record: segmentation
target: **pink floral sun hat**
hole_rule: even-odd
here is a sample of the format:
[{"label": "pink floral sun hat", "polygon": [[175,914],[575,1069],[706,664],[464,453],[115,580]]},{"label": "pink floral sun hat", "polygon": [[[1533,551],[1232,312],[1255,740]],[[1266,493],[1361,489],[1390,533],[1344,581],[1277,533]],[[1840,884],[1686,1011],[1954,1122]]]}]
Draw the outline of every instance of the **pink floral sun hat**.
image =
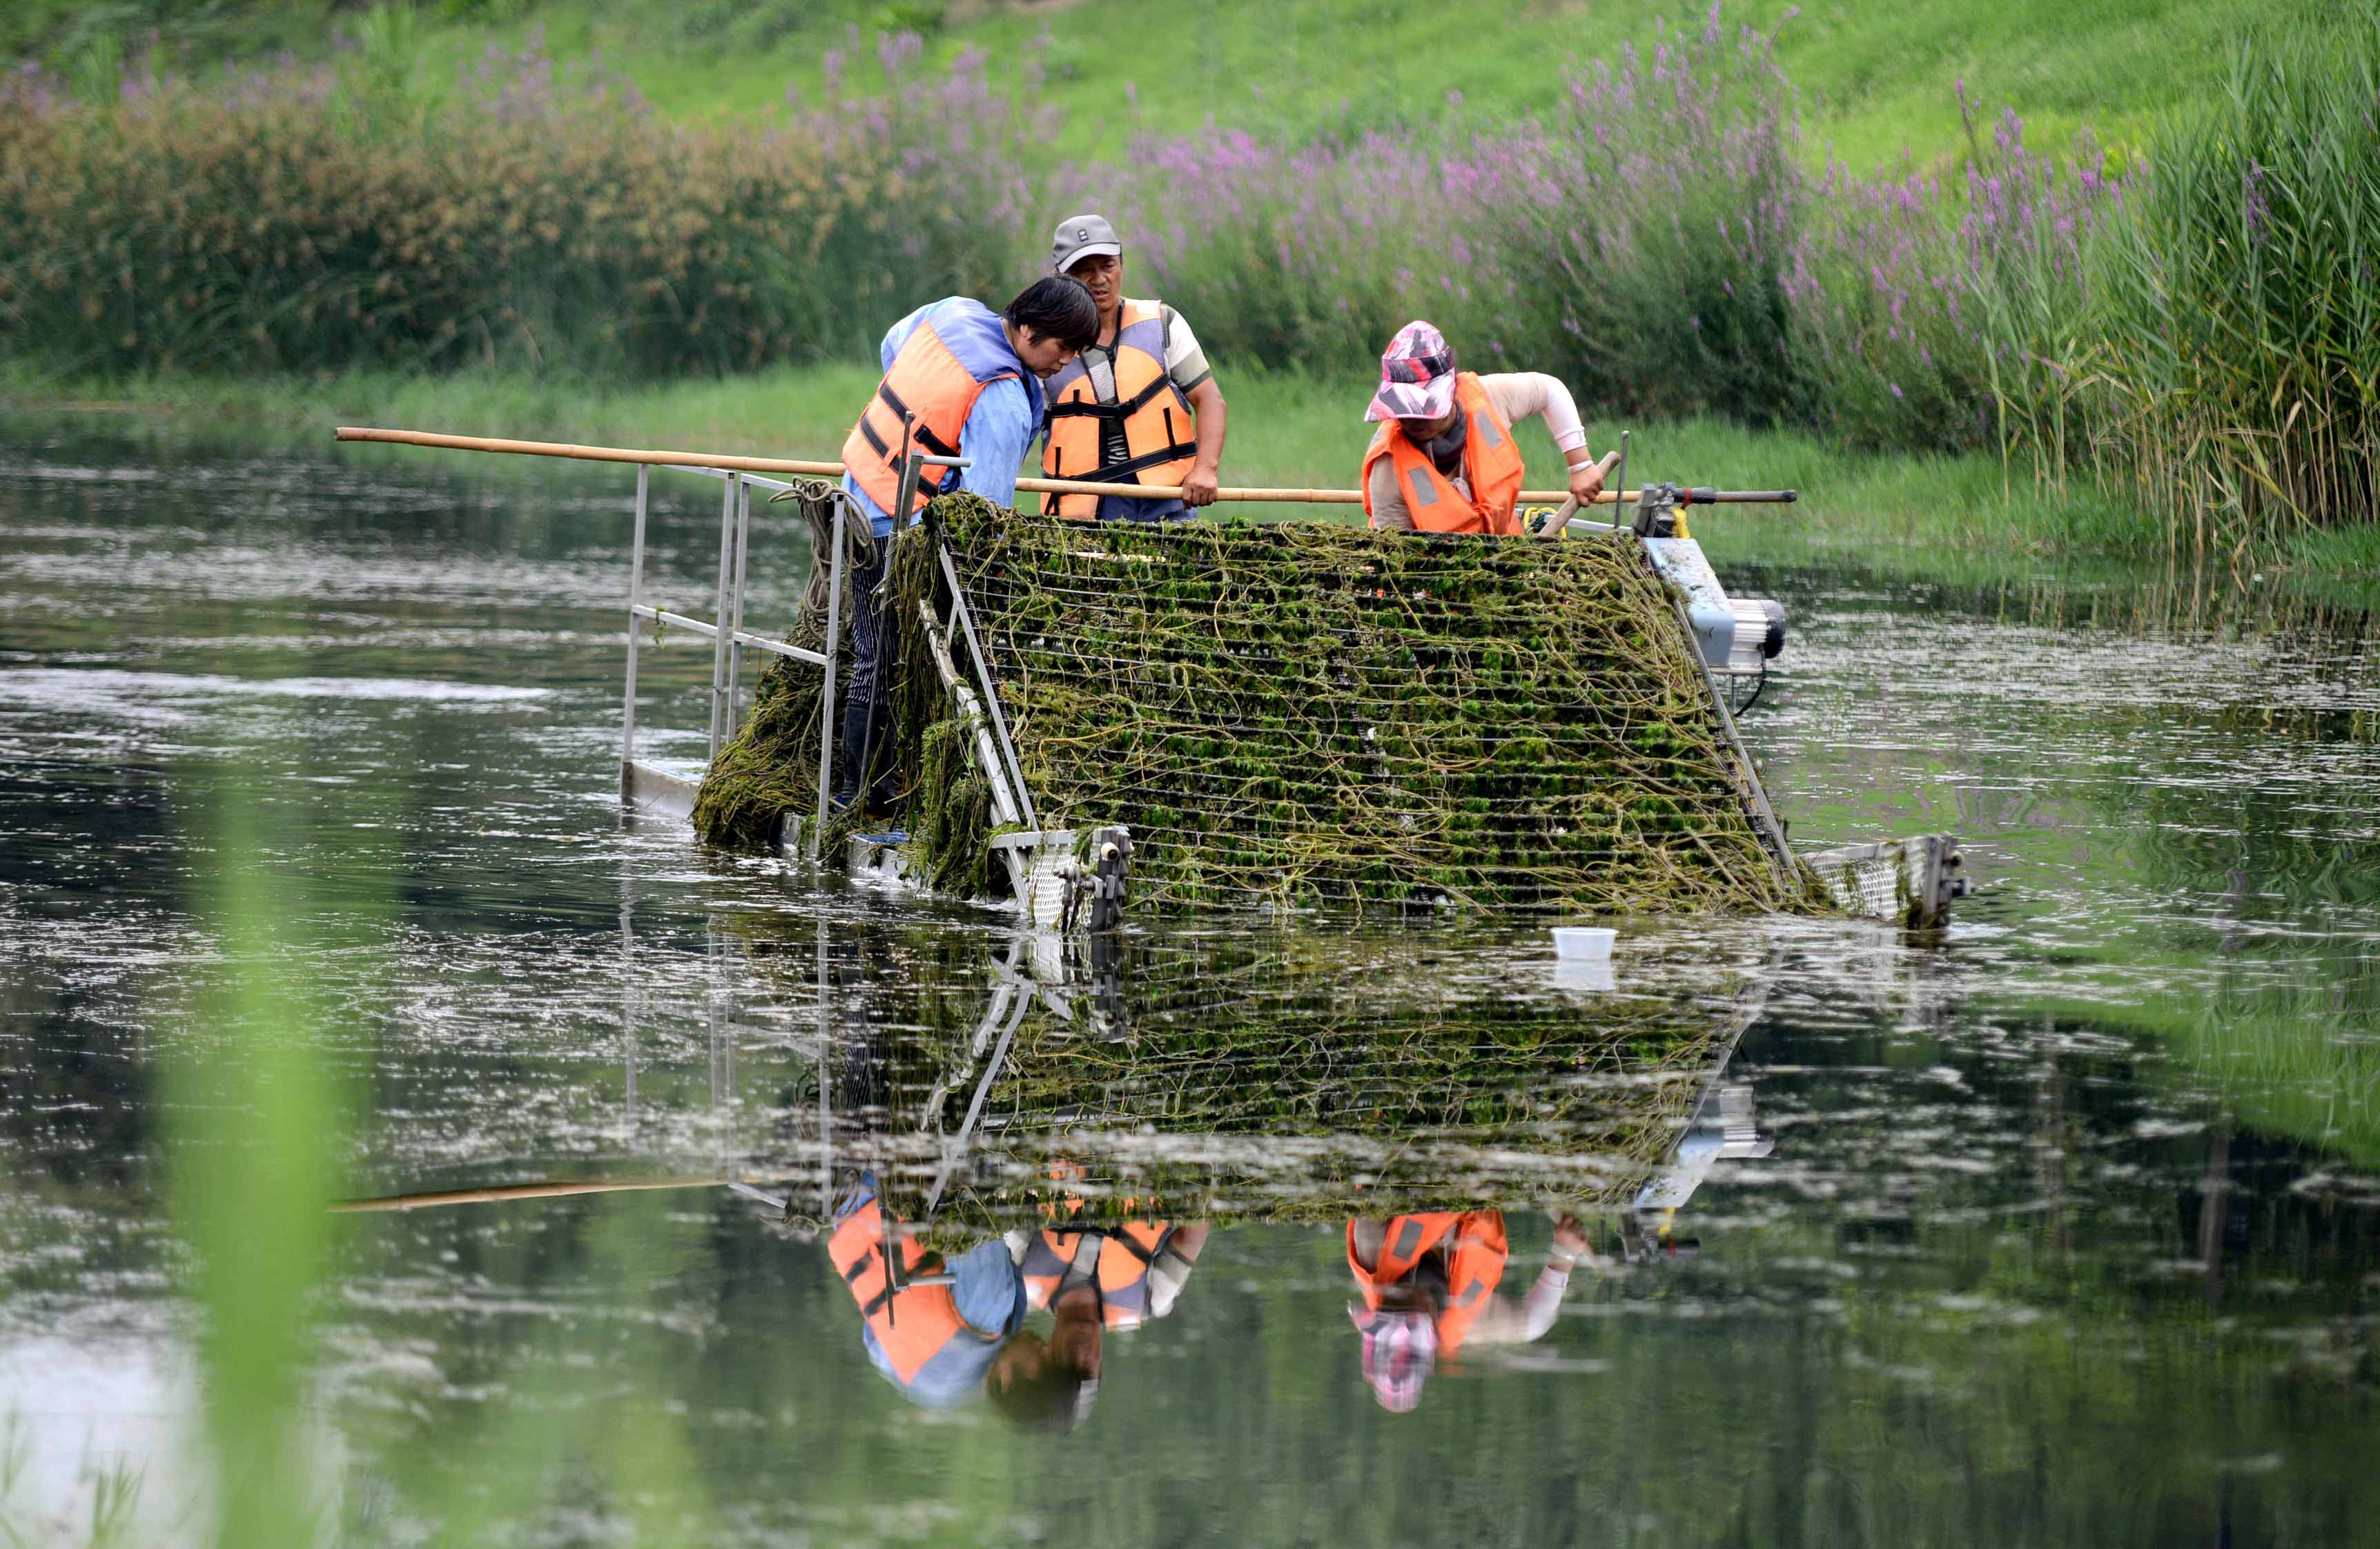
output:
[{"label": "pink floral sun hat", "polygon": [[1408,1412],[1417,1406],[1425,1385],[1436,1364],[1439,1344],[1434,1320],[1421,1311],[1372,1311],[1350,1303],[1350,1318],[1362,1336],[1362,1372],[1378,1402],[1391,1413]]},{"label": "pink floral sun hat", "polygon": [[1427,322],[1415,320],[1398,331],[1381,358],[1381,384],[1365,414],[1368,422],[1392,419],[1434,419],[1447,413],[1452,406],[1455,384],[1455,358],[1440,331]]}]

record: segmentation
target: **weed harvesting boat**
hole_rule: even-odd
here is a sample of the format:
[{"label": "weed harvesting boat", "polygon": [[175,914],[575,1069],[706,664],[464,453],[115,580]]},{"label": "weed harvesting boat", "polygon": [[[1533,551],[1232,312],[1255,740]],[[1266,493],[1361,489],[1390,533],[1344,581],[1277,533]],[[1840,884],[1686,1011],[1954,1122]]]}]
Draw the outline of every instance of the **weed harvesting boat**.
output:
[{"label": "weed harvesting boat", "polygon": [[[710,843],[804,855],[863,877],[1007,904],[1039,929],[1109,931],[1125,912],[1306,908],[1590,915],[1844,910],[1934,929],[1964,888],[1956,842],[1938,835],[1809,855],[1792,850],[1738,730],[1733,705],[1755,699],[1785,640],[1781,605],[1728,595],[1686,525],[1694,504],[1793,498],[1654,485],[1612,495],[1613,519],[1589,520],[1557,493],[1540,541],[1423,536],[1298,520],[1092,524],[1006,510],[967,494],[943,495],[892,541],[883,583],[895,651],[892,736],[868,786],[895,792],[887,812],[831,810],[837,666],[848,655],[853,545],[869,541],[831,465],[344,429],[340,436],[638,464],[621,785],[629,803],[686,813]],[[650,622],[713,640],[710,755],[698,783],[639,763],[634,746],[638,634]],[[684,468],[724,481],[716,619],[667,611],[644,600],[644,517],[652,468]],[[791,501],[813,538],[811,584],[785,638],[745,628],[744,581],[755,487]],[[1224,491],[1227,499],[1353,500],[1354,491]],[[741,712],[745,651],[773,656]],[[1019,489],[1111,494],[1122,487],[1025,479]],[[909,480],[947,459],[912,456]]]}]

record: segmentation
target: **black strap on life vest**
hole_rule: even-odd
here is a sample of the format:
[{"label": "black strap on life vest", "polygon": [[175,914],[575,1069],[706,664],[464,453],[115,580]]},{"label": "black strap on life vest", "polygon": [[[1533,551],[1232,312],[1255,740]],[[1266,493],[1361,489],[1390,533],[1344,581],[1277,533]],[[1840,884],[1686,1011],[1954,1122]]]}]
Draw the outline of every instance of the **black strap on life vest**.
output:
[{"label": "black strap on life vest", "polygon": [[1090,474],[1070,476],[1091,482],[1120,482],[1124,476],[1136,474],[1146,469],[1161,465],[1185,456],[1195,456],[1196,449],[1195,443],[1177,443],[1118,463],[1102,464]]},{"label": "black strap on life vest", "polygon": [[1112,1235],[1110,1238],[1139,1260],[1145,1265],[1153,1264],[1156,1257],[1162,1252],[1171,1239],[1172,1233],[1170,1229],[1160,1237],[1158,1248],[1153,1250],[1144,1250],[1139,1243],[1127,1233],[1122,1231]]},{"label": "black strap on life vest", "polygon": [[[933,456],[953,457],[959,455],[958,448],[946,443],[921,421],[911,426],[915,438]],[[911,411],[886,381],[879,383],[878,396],[892,412],[897,420],[907,421],[911,420]],[[868,438],[881,455],[891,456],[889,449],[871,433]]]},{"label": "black strap on life vest", "polygon": [[1161,373],[1130,399],[1112,404],[1102,404],[1094,399],[1079,399],[1052,404],[1047,409],[1050,418],[1083,417],[1120,421],[1154,401],[1163,392],[1173,385],[1170,375]]}]

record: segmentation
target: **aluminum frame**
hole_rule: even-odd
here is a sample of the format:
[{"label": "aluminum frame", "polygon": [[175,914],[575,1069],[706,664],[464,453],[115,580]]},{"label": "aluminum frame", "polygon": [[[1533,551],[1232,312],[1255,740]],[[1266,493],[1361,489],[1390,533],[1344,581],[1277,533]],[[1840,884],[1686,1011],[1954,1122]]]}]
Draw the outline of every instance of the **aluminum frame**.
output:
[{"label": "aluminum frame", "polygon": [[715,610],[710,620],[663,608],[646,600],[645,574],[652,464],[638,466],[628,592],[621,742],[621,784],[624,803],[639,804],[654,790],[673,793],[669,805],[686,804],[689,783],[636,763],[638,627],[645,621],[711,640],[713,654],[707,769],[741,724],[742,655],[747,648],[819,667],[825,673],[820,808],[808,848],[815,861],[827,811],[826,772],[832,768],[834,726],[833,706],[842,629],[840,596],[852,501],[840,491],[828,554],[812,555],[812,569],[822,560],[830,567],[829,622],[823,651],[814,651],[745,628],[752,489],[780,492],[795,487],[789,482],[727,468],[667,466],[673,470],[723,481]]}]

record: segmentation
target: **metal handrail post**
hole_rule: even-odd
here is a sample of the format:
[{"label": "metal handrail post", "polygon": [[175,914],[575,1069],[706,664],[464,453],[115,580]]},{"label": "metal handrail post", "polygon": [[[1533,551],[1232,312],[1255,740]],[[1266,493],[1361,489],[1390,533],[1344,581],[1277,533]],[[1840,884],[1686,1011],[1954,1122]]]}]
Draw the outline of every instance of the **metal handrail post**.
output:
[{"label": "metal handrail post", "polygon": [[732,740],[740,720],[740,666],[745,594],[747,580],[747,557],[750,507],[750,489],[739,480],[737,483],[737,505],[731,609],[732,619],[728,660],[726,736]]},{"label": "metal handrail post", "polygon": [[1621,531],[1625,516],[1622,506],[1621,494],[1626,488],[1626,473],[1629,451],[1630,433],[1623,428],[1620,440],[1620,456],[1615,471],[1614,490],[1614,514],[1611,530],[1615,535]]},{"label": "metal handrail post", "polygon": [[638,973],[632,922],[633,897],[628,872],[624,869],[622,879],[621,925],[623,989],[623,1030],[625,1059],[623,1125],[625,1136],[632,1138],[635,1132],[638,1094]]},{"label": "metal handrail post", "polygon": [[622,753],[622,784],[625,792],[628,768],[633,761],[636,723],[638,620],[636,610],[641,604],[641,582],[644,555],[650,468],[639,465],[637,476],[625,659]]},{"label": "metal handrail post", "polygon": [[829,554],[829,601],[820,711],[820,745],[816,818],[809,844],[810,860],[815,863],[820,859],[822,835],[828,815],[835,727],[837,663],[839,653],[845,524],[854,502],[838,491]]},{"label": "metal handrail post", "polygon": [[727,656],[731,640],[724,627],[729,604],[735,518],[741,480],[732,476],[727,482],[722,510],[717,598],[714,620],[719,627],[715,635],[708,762],[714,764],[722,746]]},{"label": "metal handrail post", "polygon": [[896,537],[901,529],[909,523],[914,514],[912,510],[921,479],[925,458],[923,454],[908,452],[905,449],[896,495],[893,526]]}]

